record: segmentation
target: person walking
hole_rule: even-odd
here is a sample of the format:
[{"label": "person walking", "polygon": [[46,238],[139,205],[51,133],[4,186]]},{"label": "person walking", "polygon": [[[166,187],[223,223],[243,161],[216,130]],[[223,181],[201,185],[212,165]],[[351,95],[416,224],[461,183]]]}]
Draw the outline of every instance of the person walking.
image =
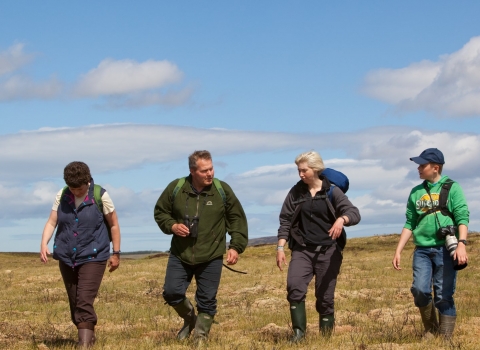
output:
[{"label": "person walking", "polygon": [[[78,331],[78,347],[90,347],[94,345],[96,339],[94,330],[97,323],[97,317],[93,304],[96,297],[108,262],[109,271],[113,273],[120,265],[120,229],[116,212],[112,201],[106,190],[94,184],[88,165],[82,162],[75,161],[68,164],[64,170],[64,179],[67,186],[57,193],[51,212],[43,231],[40,248],[40,258],[43,263],[47,263],[50,253],[48,244],[56,228],[53,250],[53,258],[59,261],[59,267],[69,300],[71,319]],[[113,252],[110,256],[110,246],[109,229],[113,246]],[[100,197],[96,199],[95,192]]]},{"label": "person walking", "polygon": [[[468,258],[466,249],[469,219],[469,212],[466,200],[460,185],[441,173],[445,163],[443,153],[435,147],[424,150],[418,157],[409,158],[418,165],[419,178],[424,180],[422,184],[415,186],[411,191],[407,202],[406,219],[392,262],[393,266],[396,270],[401,270],[401,253],[412,235],[415,246],[413,257],[413,279],[411,290],[414,300],[414,304],[418,307],[425,330],[425,334],[438,334],[447,339],[452,337],[456,321],[456,308],[453,297],[456,287],[457,270],[467,266]],[[441,202],[446,193],[445,201],[446,208],[442,208]],[[449,186],[449,190],[444,190],[445,186]],[[437,316],[437,309],[439,314],[439,322]]]},{"label": "person walking", "polygon": [[[207,339],[217,310],[217,301],[216,297],[220,281],[224,254],[227,253],[226,264],[233,265],[238,262],[239,256],[246,248],[248,241],[248,231],[246,215],[240,203],[230,186],[224,182],[214,178],[214,169],[210,152],[204,150],[193,152],[188,158],[190,172],[189,176],[172,181],[161,194],[154,208],[154,218],[160,228],[165,234],[172,235],[170,252],[165,278],[163,296],[166,302],[184,319],[184,323],[177,335],[177,339],[182,340],[187,339],[194,330],[194,340],[202,341]],[[198,315],[190,301],[186,296],[186,290],[194,276],[197,286],[195,297]],[[226,252],[226,235],[227,231],[232,236]]]},{"label": "person walking", "polygon": [[[299,182],[291,188],[285,199],[279,216],[280,224],[278,231],[278,240],[276,261],[278,267],[281,271],[286,263],[284,248],[287,242],[292,252],[287,277],[287,299],[290,305],[290,314],[294,333],[290,341],[296,343],[304,339],[307,326],[305,302],[308,285],[315,275],[315,286],[316,310],[319,314],[319,326],[321,333],[325,336],[330,336],[334,327],[334,293],[338,276],[343,259],[342,252],[346,242],[346,234],[343,227],[355,225],[361,220],[359,211],[349,200],[339,187],[335,186],[331,189],[331,183],[322,173],[325,168],[322,158],[316,151],[301,153],[295,160],[300,178]],[[330,201],[328,193],[332,190]]]}]

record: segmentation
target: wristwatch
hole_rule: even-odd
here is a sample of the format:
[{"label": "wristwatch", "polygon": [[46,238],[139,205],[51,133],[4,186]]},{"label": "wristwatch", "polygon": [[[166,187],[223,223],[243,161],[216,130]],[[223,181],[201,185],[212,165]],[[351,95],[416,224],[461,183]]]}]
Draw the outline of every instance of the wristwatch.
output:
[{"label": "wristwatch", "polygon": [[462,239],[457,242],[461,242],[465,245],[467,245],[467,240],[463,239]]}]

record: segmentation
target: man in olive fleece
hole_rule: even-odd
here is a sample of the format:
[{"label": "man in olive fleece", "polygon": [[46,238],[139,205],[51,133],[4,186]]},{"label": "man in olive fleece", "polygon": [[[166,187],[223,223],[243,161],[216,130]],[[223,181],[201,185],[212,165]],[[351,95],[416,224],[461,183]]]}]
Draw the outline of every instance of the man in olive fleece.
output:
[{"label": "man in olive fleece", "polygon": [[[248,232],[246,216],[240,203],[229,185],[214,178],[214,170],[210,153],[206,151],[195,151],[189,158],[190,174],[178,191],[173,193],[180,179],[173,180],[161,194],[154,208],[154,218],[161,230],[166,234],[172,234],[171,248],[166,272],[163,296],[166,302],[175,309],[179,316],[185,320],[176,338],[182,340],[188,338],[193,329],[195,339],[207,339],[217,307],[216,296],[220,281],[224,254],[226,250],[226,232],[231,236],[226,262],[230,265],[236,264],[239,256],[246,248],[248,241]],[[185,295],[193,276],[195,276],[197,287],[195,298],[197,305],[198,317],[195,313],[194,307]],[[222,188],[225,195],[225,200],[221,194]]]}]

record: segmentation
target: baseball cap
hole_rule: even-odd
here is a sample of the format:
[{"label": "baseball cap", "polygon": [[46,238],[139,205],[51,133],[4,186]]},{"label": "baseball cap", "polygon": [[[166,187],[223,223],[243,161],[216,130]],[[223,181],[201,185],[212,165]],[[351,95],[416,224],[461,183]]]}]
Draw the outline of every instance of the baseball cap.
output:
[{"label": "baseball cap", "polygon": [[413,157],[409,159],[420,165],[430,163],[445,164],[444,157],[442,152],[436,148],[429,148],[425,150],[417,157]]}]

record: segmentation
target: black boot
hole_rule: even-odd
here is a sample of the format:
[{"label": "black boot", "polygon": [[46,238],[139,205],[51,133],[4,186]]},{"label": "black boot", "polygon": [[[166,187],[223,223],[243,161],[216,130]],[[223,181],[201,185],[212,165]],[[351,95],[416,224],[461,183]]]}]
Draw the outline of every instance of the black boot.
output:
[{"label": "black boot", "polygon": [[297,343],[301,341],[305,338],[306,326],[306,315],[305,302],[304,301],[300,302],[290,302],[290,312],[292,323],[293,335],[290,340],[291,343]]},{"label": "black boot", "polygon": [[195,327],[196,319],[195,311],[193,306],[187,297],[182,302],[176,305],[172,306],[180,317],[184,319],[184,323],[177,335],[177,340],[182,340],[187,339],[192,331]]},{"label": "black boot", "polygon": [[83,349],[92,347],[94,344],[96,339],[95,337],[94,330],[88,329],[78,329],[78,339],[77,348],[79,349]]},{"label": "black boot", "polygon": [[321,316],[320,314],[319,323],[319,327],[321,332],[324,337],[329,337],[332,335],[334,327],[335,320],[333,314],[329,315],[327,315]]}]

